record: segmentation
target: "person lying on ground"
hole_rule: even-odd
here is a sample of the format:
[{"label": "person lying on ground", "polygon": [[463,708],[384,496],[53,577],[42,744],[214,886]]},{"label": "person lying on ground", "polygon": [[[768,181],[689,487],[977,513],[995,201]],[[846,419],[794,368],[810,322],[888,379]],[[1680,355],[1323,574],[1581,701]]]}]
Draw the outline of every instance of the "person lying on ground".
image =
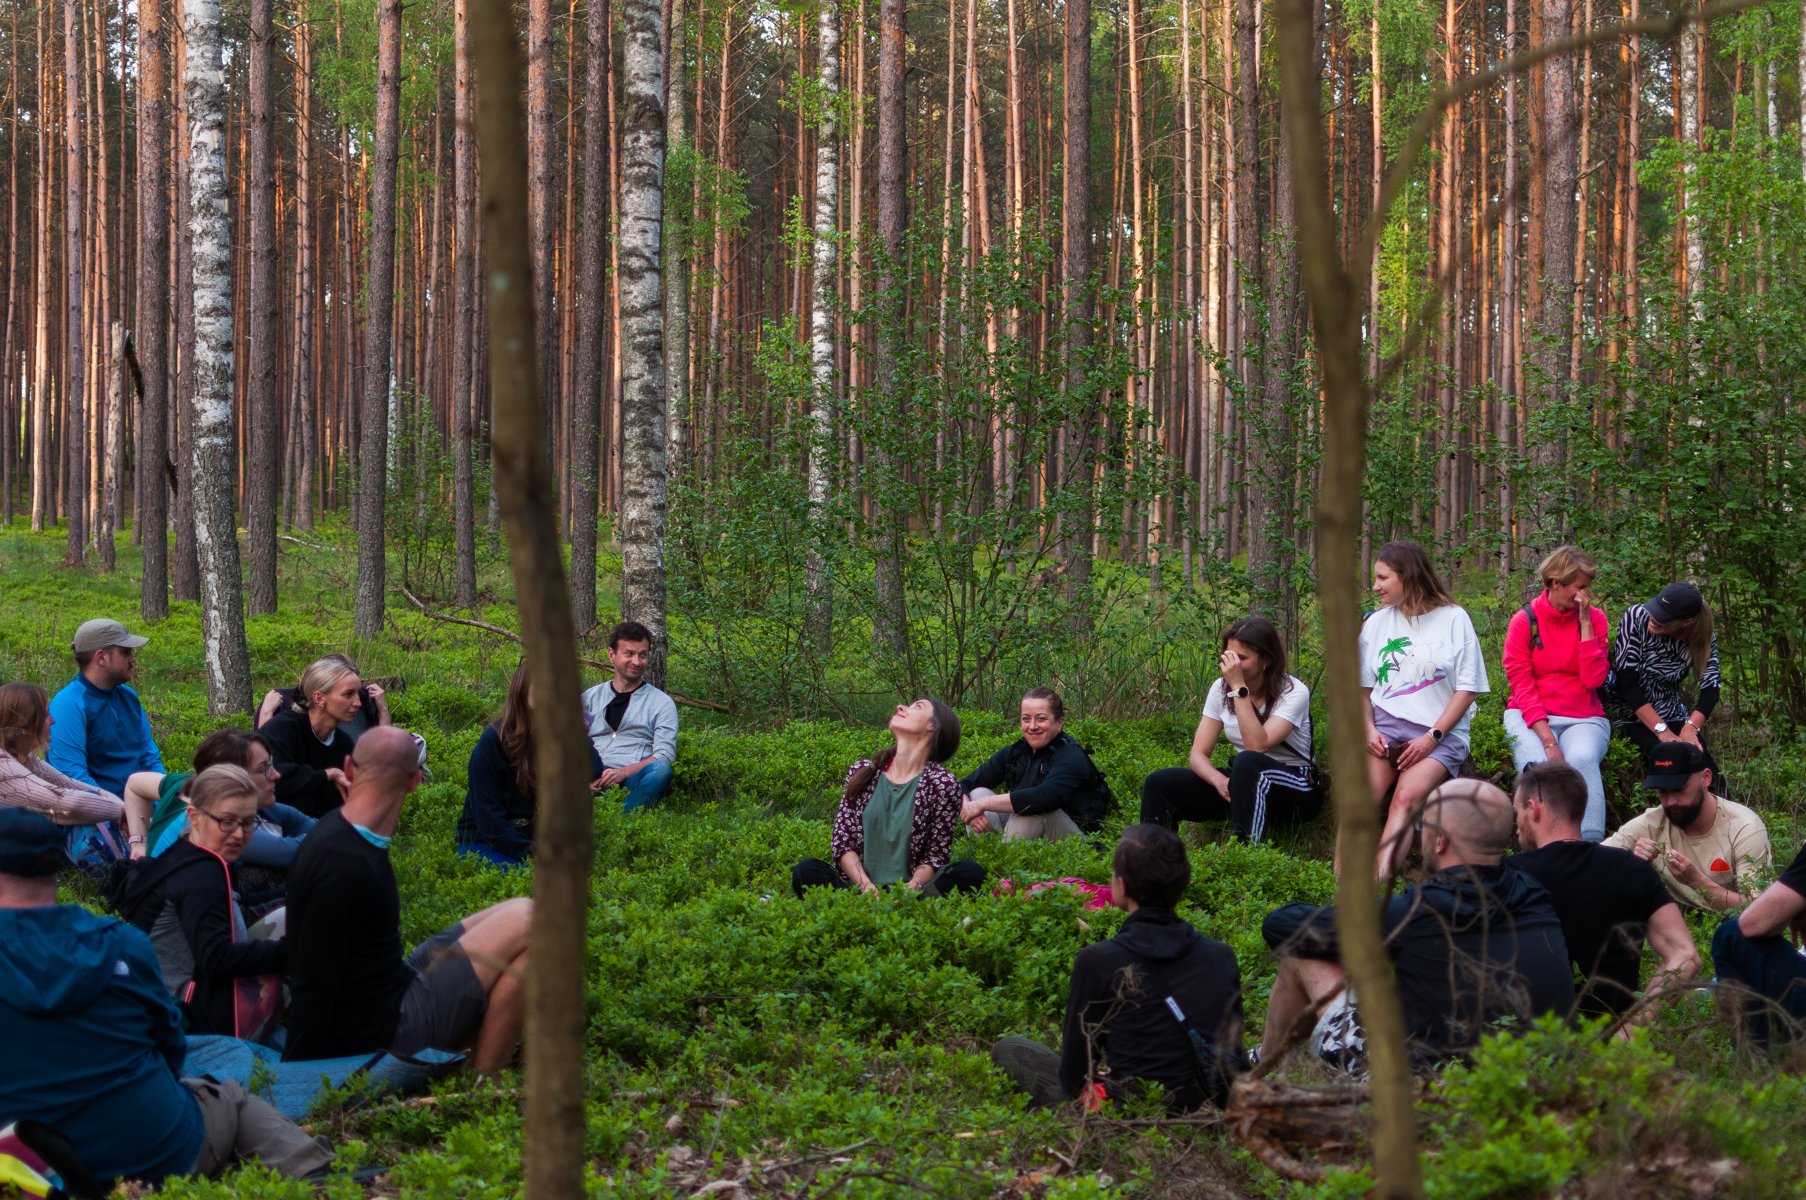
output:
[{"label": "person lying on ground", "polygon": [[1774,882],[1743,910],[1724,919],[1714,933],[1711,950],[1722,1002],[1742,1014],[1745,1032],[1757,1046],[1795,1042],[1806,1025],[1806,958],[1796,946],[1806,940],[1806,844]]},{"label": "person lying on ground", "polygon": [[[511,679],[499,719],[485,727],[468,761],[466,798],[456,827],[457,853],[504,867],[523,865],[532,854],[535,830],[536,796],[533,738],[533,695],[524,659]],[[591,779],[603,774],[602,763],[592,743],[589,748]]]},{"label": "person lying on ground", "polygon": [[1561,546],[1543,559],[1538,571],[1544,589],[1508,621],[1501,660],[1509,683],[1509,700],[1502,720],[1518,773],[1542,761],[1565,762],[1580,773],[1587,786],[1587,804],[1580,835],[1589,843],[1603,840],[1607,826],[1606,798],[1600,767],[1610,742],[1611,728],[1598,694],[1608,674],[1606,647],[1609,631],[1604,611],[1592,604],[1591,588],[1597,569],[1593,560],[1573,546]]},{"label": "person lying on ground", "polygon": [[19,808],[41,813],[60,826],[82,826],[105,822],[127,825],[131,841],[142,845],[147,824],[143,813],[128,824],[126,806],[115,796],[94,785],[71,778],[44,762],[40,756],[49,742],[54,719],[49,713],[47,693],[34,684],[16,683],[0,686],[0,807]]},{"label": "person lying on ground", "polygon": [[[1176,830],[1181,820],[1210,821],[1226,819],[1237,841],[1261,842],[1270,824],[1305,822],[1318,814],[1324,798],[1314,774],[1309,688],[1287,672],[1285,647],[1277,628],[1266,618],[1255,616],[1238,621],[1224,634],[1219,662],[1220,676],[1210,687],[1194,737],[1187,767],[1152,771],[1143,782],[1140,820]],[[1227,738],[1234,752],[1227,771],[1219,770],[1210,759],[1220,734]]]},{"label": "person lying on ground", "polygon": [[612,678],[585,691],[582,698],[584,716],[592,744],[604,767],[591,786],[599,794],[618,786],[625,789],[622,800],[623,812],[632,812],[660,800],[671,787],[679,725],[675,700],[645,679],[651,655],[652,634],[642,623],[623,620],[612,629],[607,640]]},{"label": "person lying on ground", "polygon": [[872,758],[858,760],[848,771],[833,826],[830,862],[806,857],[793,868],[792,885],[799,898],[811,887],[854,888],[871,893],[900,882],[922,895],[943,895],[950,891],[972,892],[982,885],[985,870],[974,861],[951,862],[951,849],[963,798],[957,779],[942,765],[957,752],[962,735],[958,715],[938,701],[926,698],[897,707],[887,724],[894,744]]},{"label": "person lying on ground", "polygon": [[[1685,741],[1707,752],[1707,764],[1719,780],[1720,794],[1727,796],[1723,771],[1711,755],[1704,728],[1719,702],[1721,683],[1713,615],[1699,587],[1681,580],[1665,587],[1648,602],[1630,605],[1622,616],[1611,646],[1608,678],[1602,695],[1616,735],[1630,740],[1645,759],[1664,742]],[[1681,688],[1691,675],[1697,695],[1690,705]]]},{"label": "person lying on ground", "polygon": [[[1532,875],[1500,866],[1515,823],[1510,799],[1490,783],[1466,779],[1445,782],[1428,796],[1417,828],[1427,877],[1391,899],[1382,911],[1383,932],[1395,968],[1411,1058],[1419,1069],[1468,1054],[1484,1034],[1502,1025],[1553,1013],[1566,1016],[1574,1005],[1573,979],[1560,922],[1548,892]],[[1261,1054],[1264,1060],[1290,1044],[1295,1025],[1313,1007],[1320,1011],[1311,1035],[1313,1049],[1329,1063],[1358,1073],[1365,1069],[1365,1047],[1356,998],[1348,993],[1333,907],[1294,903],[1272,912],[1263,923],[1263,937],[1281,957],[1269,1004]]]},{"label": "person lying on ground", "polygon": [[[127,776],[138,770],[165,770],[140,698],[130,683],[138,669],[137,651],[148,639],[130,633],[117,621],[96,618],[79,626],[71,643],[78,674],[48,702],[53,721],[45,757],[50,766],[71,779],[94,786],[122,799]],[[129,850],[110,825],[102,824],[73,834],[70,848],[78,862],[103,863],[123,858]]]},{"label": "person lying on ground", "polygon": [[1745,905],[1756,894],[1756,876],[1771,864],[1771,847],[1766,827],[1755,811],[1713,793],[1714,773],[1705,750],[1689,741],[1659,742],[1646,758],[1647,775],[1642,786],[1656,792],[1660,803],[1622,825],[1604,844],[1633,852],[1654,865],[1671,894],[1683,904],[1708,911],[1726,911]]},{"label": "person lying on ground", "polygon": [[[384,688],[374,683],[361,683],[359,690],[359,707],[340,727],[341,731],[354,742],[372,726],[392,724]],[[265,694],[255,715],[253,727],[259,730],[280,712],[303,701],[308,695],[301,685],[292,687],[273,689]],[[346,654],[334,653],[323,656],[322,661],[334,661],[354,674],[361,675],[356,665]]]},{"label": "person lying on ground", "polygon": [[[240,860],[240,874],[248,891],[264,891],[282,887],[304,835],[315,825],[315,819],[286,804],[276,802],[276,784],[280,778],[268,743],[262,734],[230,726],[207,736],[196,749],[193,762],[196,775],[216,765],[240,766],[256,783],[259,801],[258,819]],[[184,792],[195,774],[139,772],[128,779],[126,795],[127,809],[148,808],[151,814],[145,846],[133,846],[133,857],[160,856],[188,831],[189,819]]]},{"label": "person lying on ground", "polygon": [[1374,557],[1374,590],[1383,605],[1365,620],[1359,636],[1360,683],[1369,701],[1365,737],[1369,753],[1369,783],[1376,798],[1389,796],[1376,869],[1382,878],[1391,875],[1403,858],[1418,809],[1435,786],[1460,774],[1469,751],[1469,730],[1474,698],[1490,690],[1483,653],[1468,612],[1454,602],[1422,546],[1410,540],[1385,544]]},{"label": "person lying on ground", "polygon": [[1237,960],[1229,946],[1199,934],[1173,911],[1192,879],[1189,858],[1177,834],[1156,825],[1140,824],[1126,829],[1113,854],[1111,896],[1129,915],[1112,938],[1083,948],[1074,962],[1059,1052],[1023,1037],[1006,1037],[992,1046],[991,1057],[1040,1108],[1072,1099],[1094,1086],[1119,1100],[1148,1084],[1160,1085],[1171,1113],[1188,1112],[1205,1104],[1224,1105],[1232,1076],[1242,1065],[1242,1000]]},{"label": "person lying on ground", "polygon": [[279,776],[276,786],[277,799],[317,819],[342,804],[348,780],[342,768],[355,743],[343,727],[361,712],[360,679],[339,657],[322,658],[309,666],[301,678],[302,698],[277,713],[260,731],[269,743]]},{"label": "person lying on ground", "polygon": [[1681,987],[1696,975],[1701,960],[1679,907],[1652,866],[1626,850],[1595,844],[1583,838],[1582,823],[1591,807],[1590,785],[1575,768],[1559,761],[1528,764],[1517,778],[1513,801],[1520,852],[1506,859],[1505,866],[1534,876],[1550,894],[1573,966],[1583,984],[1577,1009],[1583,1016],[1619,1016],[1629,1009],[1639,993],[1643,946],[1646,940],[1660,961],[1648,991],[1651,995]]},{"label": "person lying on ground", "polygon": [[402,954],[399,892],[389,850],[405,799],[422,783],[425,743],[399,728],[381,725],[361,738],[346,766],[349,788],[344,805],[325,816],[304,841],[289,877],[287,912],[290,1002],[285,1060],[307,1060],[385,1051],[406,1057],[427,1049],[468,1053],[477,1073],[493,1076],[509,1064],[519,1044],[524,1012],[531,899],[515,898],[477,912]]},{"label": "person lying on ground", "polygon": [[103,1180],[132,1179],[155,1185],[174,1175],[215,1175],[236,1160],[254,1160],[290,1179],[320,1174],[335,1159],[332,1150],[236,1083],[177,1078],[186,1053],[180,1015],[170,1002],[149,938],[127,923],[56,902],[56,871],[69,864],[60,831],[36,813],[0,809],[0,1029],[6,1030],[8,1068],[0,1073],[0,1120],[34,1118],[66,1137],[89,1172]]},{"label": "person lying on ground", "polygon": [[185,835],[162,855],[134,865],[119,886],[116,907],[123,917],[151,938],[169,994],[186,1017],[188,1032],[261,1040],[274,1024],[279,1009],[286,948],[281,937],[252,938],[238,883],[237,864],[257,822],[259,791],[252,777],[240,767],[222,764],[209,767],[193,778],[185,797],[190,819]]},{"label": "person lying on ground", "polygon": [[960,819],[975,833],[1000,832],[1004,841],[1041,839],[1056,841],[1079,832],[1095,832],[1109,809],[1110,789],[1083,746],[1064,731],[1063,702],[1056,691],[1040,686],[1024,694],[1020,706],[1021,737],[960,780],[960,787],[968,796],[961,808]]}]

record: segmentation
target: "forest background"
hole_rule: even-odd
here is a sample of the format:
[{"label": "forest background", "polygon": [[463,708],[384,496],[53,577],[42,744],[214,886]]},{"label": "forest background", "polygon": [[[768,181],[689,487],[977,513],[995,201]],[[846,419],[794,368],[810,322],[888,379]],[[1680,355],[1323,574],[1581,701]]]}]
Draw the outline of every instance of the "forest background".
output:
[{"label": "forest background", "polygon": [[[958,902],[892,927],[840,899],[800,911],[781,902],[783,866],[818,844],[837,773],[900,691],[964,704],[978,750],[1001,743],[1020,687],[1061,686],[1130,810],[1144,771],[1180,761],[1222,626],[1254,607],[1282,618],[1307,681],[1321,678],[1314,503],[1326,452],[1273,43],[1275,13],[1250,0],[1180,5],[627,4],[530,2],[522,17],[538,383],[578,626],[591,652],[617,612],[654,625],[692,718],[673,813],[602,827],[590,944],[588,1139],[597,1181],[658,1194],[729,1171],[801,1192],[1087,1195],[1122,1188],[1266,1191],[1281,1185],[1206,1130],[1072,1127],[1021,1114],[982,1062],[989,1035],[1051,1028],[1072,951],[1114,925],[1056,902],[994,911]],[[483,876],[448,854],[462,759],[515,660],[505,639],[418,612],[513,624],[489,438],[494,418],[469,31],[462,5],[63,3],[9,6],[0,24],[7,172],[0,473],[14,676],[56,685],[73,605],[139,608],[169,652],[152,716],[177,762],[200,733],[323,650],[349,647],[398,688],[402,717],[433,734],[447,771],[415,816],[409,936],[529,881]],[[1311,18],[1336,242],[1365,275],[1361,332],[1372,401],[1361,525],[1366,544],[1415,535],[1433,547],[1491,639],[1526,593],[1525,563],[1568,538],[1597,552],[1612,613],[1674,577],[1700,578],[1718,614],[1738,775],[1784,845],[1796,835],[1801,679],[1799,477],[1806,61],[1799,6],[1753,5],[1684,27],[1694,8],[1454,2],[1316,5]],[[1797,1084],[1748,1061],[1699,1007],[1664,1014],[1664,1043],[1623,1051],[1560,1035],[1496,1047],[1429,1108],[1432,1193],[1698,1186],[1765,1196],[1793,1183]],[[421,1191],[518,1187],[519,1114],[462,1092],[427,1110],[358,1105],[331,1119]],[[1239,951],[1255,1014],[1272,970],[1255,933],[1263,905],[1330,894],[1321,829],[1276,848],[1205,847],[1189,911]],[[1025,877],[1108,874],[1099,847],[980,849],[990,867]],[[1468,90],[1426,124],[1431,98],[1513,52],[1573,35],[1586,45]],[[746,961],[701,953],[670,978],[670,947],[719,943],[721,928],[767,939]],[[1617,20],[1652,20],[1643,36],[1600,34]],[[1329,1195],[1362,1189],[1358,1171],[1320,1185]]]}]

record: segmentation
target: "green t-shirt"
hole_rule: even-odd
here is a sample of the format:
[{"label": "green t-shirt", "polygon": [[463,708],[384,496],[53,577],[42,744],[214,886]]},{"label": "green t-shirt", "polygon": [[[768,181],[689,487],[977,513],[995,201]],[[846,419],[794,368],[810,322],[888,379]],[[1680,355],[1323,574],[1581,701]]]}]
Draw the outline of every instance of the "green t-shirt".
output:
[{"label": "green t-shirt", "polygon": [[908,846],[913,823],[914,797],[920,775],[899,786],[881,772],[877,775],[874,792],[863,813],[864,850],[862,860],[866,873],[875,884],[887,886],[905,879],[909,871]]},{"label": "green t-shirt", "polygon": [[191,773],[171,773],[164,775],[159,784],[157,801],[147,833],[147,851],[152,856],[158,855],[186,832],[188,823],[185,805],[179,794],[183,786],[193,777]]}]

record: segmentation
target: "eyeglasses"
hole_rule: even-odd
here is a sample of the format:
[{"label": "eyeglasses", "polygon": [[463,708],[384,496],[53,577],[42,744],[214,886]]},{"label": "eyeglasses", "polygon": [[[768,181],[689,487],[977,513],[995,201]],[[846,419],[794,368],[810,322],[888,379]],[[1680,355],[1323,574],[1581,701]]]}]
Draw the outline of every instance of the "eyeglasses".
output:
[{"label": "eyeglasses", "polygon": [[256,816],[242,818],[234,817],[221,817],[207,810],[196,807],[190,811],[209,817],[223,834],[230,835],[242,829],[248,831],[254,828],[257,822]]}]

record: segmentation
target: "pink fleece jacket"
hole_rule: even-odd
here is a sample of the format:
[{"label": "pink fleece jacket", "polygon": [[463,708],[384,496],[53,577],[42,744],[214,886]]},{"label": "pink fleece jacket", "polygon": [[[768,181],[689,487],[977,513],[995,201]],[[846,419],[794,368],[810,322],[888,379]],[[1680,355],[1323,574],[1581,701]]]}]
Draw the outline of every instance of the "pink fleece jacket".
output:
[{"label": "pink fleece jacket", "polygon": [[1597,717],[1605,714],[1597,693],[1607,678],[1609,634],[1605,612],[1597,606],[1591,608],[1595,636],[1589,641],[1581,641],[1578,607],[1564,614],[1554,609],[1544,592],[1530,602],[1537,618],[1541,649],[1533,649],[1528,618],[1522,610],[1513,615],[1507,627],[1502,658],[1509,685],[1508,707],[1519,711],[1527,726],[1553,716],[1570,717]]}]

